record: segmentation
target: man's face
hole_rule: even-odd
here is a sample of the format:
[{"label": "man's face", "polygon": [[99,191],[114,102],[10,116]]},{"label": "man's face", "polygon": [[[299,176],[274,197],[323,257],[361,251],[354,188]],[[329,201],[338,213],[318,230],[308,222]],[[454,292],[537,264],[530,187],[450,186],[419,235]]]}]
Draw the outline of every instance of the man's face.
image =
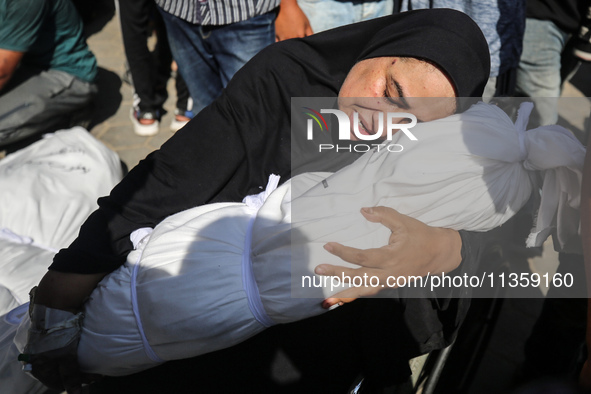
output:
[{"label": "man's face", "polygon": [[[386,57],[380,57],[364,60],[358,63],[350,70],[339,92],[339,109],[343,111],[349,116],[351,127],[354,127],[353,113],[358,111],[359,117],[358,128],[361,133],[372,135],[378,131],[378,120],[382,113],[393,112],[404,112],[411,113],[416,116],[418,121],[428,121],[445,117],[454,113],[456,103],[453,85],[446,75],[436,67],[428,63],[412,58]],[[350,139],[357,140],[352,129]],[[405,119],[401,119],[395,123],[404,123]]]}]

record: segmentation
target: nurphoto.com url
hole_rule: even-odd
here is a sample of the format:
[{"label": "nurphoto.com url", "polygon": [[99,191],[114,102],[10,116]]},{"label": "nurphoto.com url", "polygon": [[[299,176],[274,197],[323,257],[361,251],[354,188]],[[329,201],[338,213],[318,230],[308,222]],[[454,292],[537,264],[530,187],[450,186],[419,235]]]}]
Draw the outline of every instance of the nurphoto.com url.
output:
[{"label": "nurphoto.com url", "polygon": [[301,288],[328,288],[332,291],[345,287],[397,288],[407,287],[422,288],[428,288],[433,291],[439,288],[482,288],[509,287],[514,288],[519,287],[523,288],[544,286],[565,287],[569,288],[573,286],[574,282],[573,274],[547,273],[543,274],[535,273],[490,273],[484,272],[480,276],[466,274],[453,276],[445,274],[433,275],[429,273],[425,276],[389,276],[383,281],[377,276],[371,276],[366,274],[355,276],[348,276],[343,273],[339,276],[326,276],[306,275],[302,276]]}]

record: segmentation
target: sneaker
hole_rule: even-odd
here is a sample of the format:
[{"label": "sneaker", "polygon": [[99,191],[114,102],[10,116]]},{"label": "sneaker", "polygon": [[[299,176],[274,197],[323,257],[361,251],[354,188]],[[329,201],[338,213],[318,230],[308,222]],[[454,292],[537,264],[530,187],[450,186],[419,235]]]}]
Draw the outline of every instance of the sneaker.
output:
[{"label": "sneaker", "polygon": [[136,135],[143,136],[152,136],[158,133],[160,120],[160,115],[158,111],[154,112],[148,111],[143,112],[138,109],[131,108],[130,117],[132,121],[134,127],[134,131]]},{"label": "sneaker", "polygon": [[173,133],[177,131],[183,127],[194,117],[194,113],[189,110],[184,110],[177,108],[174,112],[174,118],[170,125],[170,129]]}]

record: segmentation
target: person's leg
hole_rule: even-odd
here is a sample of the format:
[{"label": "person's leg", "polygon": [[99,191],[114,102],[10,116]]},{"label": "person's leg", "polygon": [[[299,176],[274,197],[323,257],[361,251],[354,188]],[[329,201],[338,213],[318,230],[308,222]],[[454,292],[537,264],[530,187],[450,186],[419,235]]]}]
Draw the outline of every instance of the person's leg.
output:
[{"label": "person's leg", "polygon": [[157,9],[153,0],[150,0],[152,7],[150,13],[150,20],[153,25],[156,36],[156,44],[152,54],[152,58],[155,66],[153,79],[155,83],[154,86],[156,99],[161,108],[168,97],[167,85],[171,75],[171,68],[173,60],[165,24],[160,13]]},{"label": "person's leg", "polygon": [[537,99],[535,101],[540,123],[543,125],[556,123],[558,117],[556,101],[548,98],[556,98],[560,96],[561,90],[561,77],[560,73],[561,61],[561,54],[567,39],[568,34],[559,29],[553,22],[527,18],[523,44],[523,49],[517,73],[516,87],[517,93],[523,95]]},{"label": "person's leg", "polygon": [[96,85],[82,81],[67,73],[53,70],[48,70],[32,76],[16,86],[9,87],[0,97],[0,147],[9,144],[39,133],[51,131],[53,127],[64,122],[64,115],[69,115],[74,111],[90,104],[97,90]]},{"label": "person's leg", "polygon": [[[156,94],[161,93],[162,89],[158,89],[158,84],[162,84],[163,79],[160,75],[162,71],[161,64],[167,63],[168,73],[170,75],[170,53],[162,59],[159,59],[169,51],[167,44],[164,51],[156,51],[153,55],[149,49],[147,43],[150,31],[149,26],[151,12],[156,10],[153,0],[126,0],[119,2],[119,12],[121,24],[121,29],[125,52],[133,82],[134,89],[139,99],[139,107],[141,111],[155,112],[160,109],[166,98]],[[161,45],[157,43],[157,48]],[[159,14],[155,14],[160,18]]]},{"label": "person's leg", "polygon": [[341,1],[335,0],[298,0],[298,4],[309,20],[314,33],[323,31],[345,25],[392,14],[394,6],[394,0],[383,0],[367,2]]},{"label": "person's leg", "polygon": [[277,15],[276,10],[241,22],[219,27],[203,27],[205,42],[210,45],[213,55],[219,67],[219,74],[223,86],[226,86],[229,81],[240,68],[262,49],[275,42],[275,33],[274,22]]},{"label": "person's leg", "polygon": [[202,34],[202,29],[200,25],[192,24],[164,11],[159,8],[166,26],[171,52],[178,65],[179,71],[185,81],[194,103],[193,110],[195,114],[208,105],[219,95],[223,87],[217,62],[211,52],[210,45],[207,40],[208,34]]},{"label": "person's leg", "polygon": [[359,19],[354,21],[355,22],[368,20],[383,16],[392,15],[394,10],[394,0],[378,0],[380,1],[361,2],[360,7],[361,11],[360,12]]},{"label": "person's leg", "polygon": [[181,74],[177,73],[175,80],[175,86],[177,94],[176,108],[185,111],[192,111],[192,100],[190,96],[188,88]]},{"label": "person's leg", "polygon": [[323,0],[298,0],[298,5],[307,17],[314,33],[320,32],[348,24],[353,23],[354,19],[353,7],[353,2],[347,1]]},{"label": "person's leg", "polygon": [[496,92],[497,77],[490,77],[488,80],[483,93],[483,96],[486,100],[495,96]]},{"label": "person's leg", "polygon": [[[117,3],[120,17],[122,36],[128,65],[134,91],[134,101],[131,113],[131,118],[136,133],[145,136],[152,135],[158,132],[160,118],[162,114],[162,106],[167,97],[166,83],[170,74],[171,56],[166,37],[165,29],[160,15],[156,10],[154,0],[125,0]],[[155,50],[151,52],[148,47],[147,40],[151,33],[150,22],[155,17],[154,24],[157,34],[157,42]]]},{"label": "person's leg", "polygon": [[181,74],[177,72],[175,80],[175,86],[177,94],[177,98],[176,107],[174,113],[174,118],[170,126],[171,132],[176,132],[190,121],[194,117],[193,106],[193,101],[190,95],[186,84]]}]

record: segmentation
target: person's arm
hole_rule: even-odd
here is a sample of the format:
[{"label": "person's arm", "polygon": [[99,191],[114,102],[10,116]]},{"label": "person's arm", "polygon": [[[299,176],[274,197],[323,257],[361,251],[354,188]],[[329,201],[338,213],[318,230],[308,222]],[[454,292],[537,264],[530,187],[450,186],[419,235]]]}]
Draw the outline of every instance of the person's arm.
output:
[{"label": "person's arm", "polygon": [[[587,149],[583,171],[580,208],[581,218],[581,234],[587,283],[587,292],[591,287],[591,152]],[[586,389],[591,389],[591,364],[588,357],[581,371],[579,382]],[[591,297],[589,297],[588,303],[587,322],[586,341],[588,352],[586,353],[591,354]]]},{"label": "person's arm", "polygon": [[0,93],[9,80],[10,80],[18,66],[24,54],[23,52],[16,51],[4,49],[0,48]]},{"label": "person's arm", "polygon": [[308,19],[297,3],[297,0],[281,0],[279,12],[275,22],[276,41],[281,41],[292,38],[305,37],[313,34],[312,28]]},{"label": "person's arm", "polygon": [[107,273],[89,274],[64,273],[55,271],[48,271],[39,284],[37,288],[35,303],[41,305],[51,308],[63,310],[73,313],[77,313],[81,311],[84,302]]},{"label": "person's arm", "polygon": [[[436,275],[450,272],[458,268],[462,260],[462,240],[458,232],[454,230],[434,227],[429,226],[417,220],[401,214],[391,208],[383,207],[363,208],[362,213],[366,219],[373,222],[380,223],[389,228],[392,232],[388,244],[380,248],[363,250],[349,247],[336,243],[328,243],[324,249],[348,262],[359,265],[361,268],[348,268],[326,264],[322,264],[316,267],[315,272],[320,275],[337,276],[361,276],[366,275],[379,277],[381,284],[386,284],[388,276],[417,276]],[[383,287],[355,287],[345,290],[326,300],[323,304],[326,308],[338,302],[347,302],[363,296],[369,296],[377,294]]]}]

